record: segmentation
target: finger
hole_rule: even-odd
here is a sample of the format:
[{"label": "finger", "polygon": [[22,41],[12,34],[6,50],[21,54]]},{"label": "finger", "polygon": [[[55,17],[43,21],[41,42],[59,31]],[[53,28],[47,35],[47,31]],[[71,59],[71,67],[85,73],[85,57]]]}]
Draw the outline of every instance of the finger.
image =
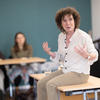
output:
[{"label": "finger", "polygon": [[43,47],[48,46],[48,42],[43,42],[43,44],[41,45],[45,46]]},{"label": "finger", "polygon": [[75,46],[75,50],[78,54],[82,55],[83,51],[81,47],[77,46],[76,48]]},{"label": "finger", "polygon": [[46,43],[43,43],[42,47],[44,48],[42,49],[46,48]]},{"label": "finger", "polygon": [[82,51],[82,49],[79,44],[78,46],[76,46],[77,51],[80,51],[78,52]]},{"label": "finger", "polygon": [[42,45],[45,45],[47,43],[45,42],[44,41]]},{"label": "finger", "polygon": [[83,46],[83,47],[86,51],[87,47],[86,42]]},{"label": "finger", "polygon": [[75,49],[75,50],[78,54],[80,51],[80,50],[77,46],[73,48]]},{"label": "finger", "polygon": [[45,42],[43,42],[42,46],[44,49],[45,46]]},{"label": "finger", "polygon": [[52,48],[48,48],[49,52],[51,49]]},{"label": "finger", "polygon": [[79,43],[79,46],[80,50],[86,49],[87,46],[85,45],[87,44],[81,45]]},{"label": "finger", "polygon": [[46,46],[48,46],[48,42],[46,42]]},{"label": "finger", "polygon": [[80,50],[84,50],[83,49],[82,45],[78,44],[80,45],[78,46]]}]

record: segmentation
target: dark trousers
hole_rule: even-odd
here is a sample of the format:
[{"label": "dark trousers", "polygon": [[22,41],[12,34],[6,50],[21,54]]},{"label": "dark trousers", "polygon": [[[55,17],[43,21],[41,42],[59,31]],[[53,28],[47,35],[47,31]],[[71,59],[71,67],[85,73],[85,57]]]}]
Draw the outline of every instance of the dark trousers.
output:
[{"label": "dark trousers", "polygon": [[[15,85],[15,86],[19,86],[22,79],[23,78],[19,75],[20,76],[16,77],[14,81]],[[29,78],[29,82],[30,86],[33,86],[33,83],[34,79],[30,77]]]},{"label": "dark trousers", "polygon": [[5,98],[4,94],[0,89],[0,100],[5,100]]}]

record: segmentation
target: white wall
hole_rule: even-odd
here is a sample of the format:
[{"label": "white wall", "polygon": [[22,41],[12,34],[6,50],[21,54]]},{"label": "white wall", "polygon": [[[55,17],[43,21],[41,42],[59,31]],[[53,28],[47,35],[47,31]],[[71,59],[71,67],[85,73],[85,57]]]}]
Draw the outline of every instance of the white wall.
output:
[{"label": "white wall", "polygon": [[100,38],[100,0],[91,0],[91,4],[92,18],[92,31],[93,33],[92,32],[93,40]]}]

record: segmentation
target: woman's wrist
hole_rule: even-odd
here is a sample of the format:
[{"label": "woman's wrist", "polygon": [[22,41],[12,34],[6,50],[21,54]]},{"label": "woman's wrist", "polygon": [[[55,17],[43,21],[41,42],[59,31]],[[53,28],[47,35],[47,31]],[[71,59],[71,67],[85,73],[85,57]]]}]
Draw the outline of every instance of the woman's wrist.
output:
[{"label": "woman's wrist", "polygon": [[96,56],[95,54],[88,54],[88,55],[87,59],[89,60],[93,60],[97,57]]},{"label": "woman's wrist", "polygon": [[89,60],[91,57],[89,54],[87,58]]},{"label": "woman's wrist", "polygon": [[53,52],[49,51],[48,53],[52,58],[56,58],[55,57],[56,54]]},{"label": "woman's wrist", "polygon": [[89,60],[91,57],[91,56],[88,52],[85,56],[85,58]]},{"label": "woman's wrist", "polygon": [[90,55],[87,55],[85,58],[89,60],[91,57]]}]

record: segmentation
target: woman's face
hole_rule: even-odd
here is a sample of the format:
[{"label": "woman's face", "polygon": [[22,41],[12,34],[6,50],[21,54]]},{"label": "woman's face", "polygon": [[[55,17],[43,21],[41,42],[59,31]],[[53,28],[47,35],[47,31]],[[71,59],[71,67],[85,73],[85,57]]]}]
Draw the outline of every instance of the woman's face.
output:
[{"label": "woman's face", "polygon": [[74,19],[72,15],[67,14],[67,16],[66,14],[62,20],[62,26],[66,33],[70,33],[74,32],[75,28],[75,23]]},{"label": "woman's face", "polygon": [[22,45],[23,46],[25,42],[25,38],[23,34],[18,34],[16,38],[16,43],[17,41],[18,45]]}]

